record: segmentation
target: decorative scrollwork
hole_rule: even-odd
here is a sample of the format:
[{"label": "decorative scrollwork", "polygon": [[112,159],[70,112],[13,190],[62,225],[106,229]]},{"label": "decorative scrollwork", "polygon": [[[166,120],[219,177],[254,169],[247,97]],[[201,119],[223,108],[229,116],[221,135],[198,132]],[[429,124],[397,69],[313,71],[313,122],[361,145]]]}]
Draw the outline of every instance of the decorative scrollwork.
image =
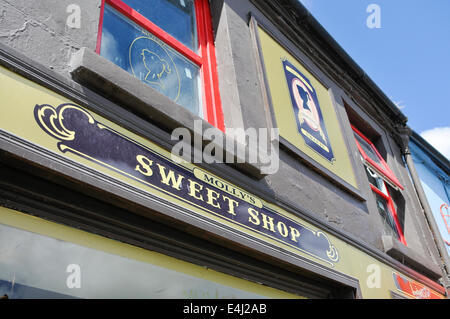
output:
[{"label": "decorative scrollwork", "polygon": [[39,125],[45,132],[59,140],[66,141],[71,141],[75,139],[75,132],[70,130],[65,127],[64,122],[64,112],[70,109],[74,109],[84,114],[88,119],[89,123],[94,124],[95,122],[94,118],[87,112],[81,108],[73,104],[68,103],[66,104],[62,104],[55,108],[49,104],[36,105],[34,111],[34,115],[36,120]]},{"label": "decorative scrollwork", "polygon": [[319,231],[317,234],[318,237],[322,236],[323,237],[326,239],[329,245],[329,246],[326,252],[327,256],[331,261],[336,262],[339,260],[339,254],[335,246],[333,245],[332,245],[327,236],[325,233]]},{"label": "decorative scrollwork", "polygon": [[[195,205],[201,209],[203,207],[181,190],[173,191],[174,187],[165,188],[164,183],[159,178],[147,175],[136,169],[136,161],[141,155],[168,167],[174,163],[170,159],[140,144],[132,139],[95,120],[86,110],[74,104],[66,103],[56,107],[46,104],[36,105],[34,109],[34,117],[41,129],[58,140],[57,147],[63,153],[70,153],[75,156],[81,156],[87,160],[119,173],[127,178],[131,178],[158,191],[163,191],[169,196],[184,200],[190,205]],[[312,229],[299,222],[294,221],[268,208],[262,202],[258,204],[250,201],[242,205],[244,210],[249,205],[256,206],[267,214],[279,219],[279,224],[297,231],[291,234],[294,238],[290,241],[280,230],[279,237],[274,236],[270,230],[266,233],[246,222],[247,218],[232,220],[237,225],[242,225],[252,230],[288,245],[302,252],[327,263],[333,267],[339,259],[338,251],[324,232]],[[196,176],[195,172],[181,166],[172,169],[185,176],[193,175],[206,186],[204,175]],[[219,209],[215,210],[209,209],[204,211],[218,216],[224,216],[228,219],[229,212]],[[217,191],[228,193],[229,192],[219,189]],[[295,240],[296,233],[299,240]],[[293,244],[292,241],[298,243],[298,245]]]}]

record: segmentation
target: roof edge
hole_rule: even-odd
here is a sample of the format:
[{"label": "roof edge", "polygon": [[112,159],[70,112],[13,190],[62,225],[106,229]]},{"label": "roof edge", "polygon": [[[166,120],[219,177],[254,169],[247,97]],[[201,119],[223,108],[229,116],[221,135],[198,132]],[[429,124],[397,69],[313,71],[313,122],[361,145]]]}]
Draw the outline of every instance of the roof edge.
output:
[{"label": "roof edge", "polygon": [[[402,112],[386,95],[381,89],[370,77],[353,59],[315,18],[305,6],[298,0],[285,0],[289,5],[287,6],[279,0],[278,1],[283,9],[288,10],[294,10],[299,19],[306,23],[308,27],[320,37],[322,41],[316,42],[329,47],[328,51],[330,50],[335,53],[340,58],[343,65],[345,65],[344,72],[361,85],[362,88],[369,92],[373,92],[374,94],[379,100],[396,118],[398,123],[406,125],[408,118]],[[348,72],[349,68],[352,72]]]},{"label": "roof edge", "polygon": [[450,161],[435,148],[421,136],[416,132],[412,130],[411,140],[416,144],[425,152],[430,156],[431,160],[443,170],[446,174],[450,175]]}]

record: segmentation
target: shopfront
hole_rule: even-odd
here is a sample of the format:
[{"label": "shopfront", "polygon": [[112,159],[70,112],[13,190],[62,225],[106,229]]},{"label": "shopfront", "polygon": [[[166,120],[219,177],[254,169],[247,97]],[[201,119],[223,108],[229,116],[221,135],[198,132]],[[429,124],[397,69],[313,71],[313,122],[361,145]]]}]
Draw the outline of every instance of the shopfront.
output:
[{"label": "shopfront", "polygon": [[[401,162],[398,147],[383,133],[390,128],[349,109],[360,109],[332,79],[296,50],[265,15],[268,8],[230,1],[218,11],[213,7],[210,21],[208,1],[175,1],[185,14],[199,18],[198,38],[182,40],[175,29],[170,37],[147,21],[145,10],[138,15],[122,1],[107,0],[99,8],[95,48],[85,46],[72,56],[69,73],[52,71],[26,54],[0,44],[0,173],[0,294],[8,298],[145,298],[150,299],[367,298],[445,298],[446,291],[439,282],[440,272],[434,264],[435,252],[413,213],[416,203],[409,192],[410,185]],[[177,126],[193,130],[194,119],[226,136],[231,122],[280,130],[280,166],[277,172],[267,175],[255,164],[248,161],[230,164],[200,163],[185,161],[171,153],[174,142],[170,134]],[[236,51],[237,39],[220,40],[223,25],[216,26],[216,50],[212,46],[212,26],[217,20],[226,21],[230,31],[243,22],[248,40],[233,66],[237,77],[244,76],[252,80],[232,79],[221,63],[228,51],[222,47],[226,44]],[[129,50],[111,56],[109,36],[121,26],[132,31],[115,40],[130,43]],[[361,133],[358,129],[366,119],[374,129]],[[149,66],[157,57],[160,70],[154,74]],[[386,157],[383,144],[395,146],[393,153]],[[231,17],[241,9],[245,18]],[[138,76],[137,67],[148,70]]]},{"label": "shopfront", "polygon": [[[4,192],[8,193],[7,185],[15,185],[8,191],[16,193],[5,195],[4,206],[1,211],[2,279],[2,293],[14,298],[54,297],[110,298],[293,298],[327,296],[338,283],[357,297],[389,297],[389,293],[404,290],[392,269],[348,244],[228,181],[189,163],[177,164],[170,157],[170,153],[150,141],[146,140],[28,79],[2,67],[1,72],[2,94],[5,105],[15,106],[2,108],[2,137],[9,154],[17,145],[28,146],[28,151],[13,155],[4,155],[4,172],[9,171],[4,181]],[[233,276],[198,265],[199,260],[194,264],[72,227],[85,224],[90,216],[83,212],[95,204],[78,204],[76,196],[70,194],[67,187],[44,186],[27,199],[25,188],[33,189],[35,183],[49,184],[53,181],[37,182],[31,177],[28,186],[15,179],[26,176],[27,165],[40,157],[55,162],[54,169],[63,163],[73,169],[95,174],[97,179],[112,180],[126,190],[166,208],[164,212],[179,223],[188,220],[205,232],[215,229],[216,241],[226,240],[236,244],[251,243],[254,252],[273,251],[284,259],[307,265],[309,277],[315,271],[331,278],[330,283],[323,279],[312,288],[296,293],[287,287],[278,289],[243,279],[244,274]],[[369,289],[366,282],[371,265],[380,271],[383,289]],[[33,204],[32,197],[53,195],[47,213]],[[59,200],[71,209],[63,214],[66,226],[45,219],[56,218]],[[109,231],[112,238],[126,238],[125,234],[113,234],[112,227]],[[441,296],[432,290],[430,297]],[[130,220],[136,217],[130,208]],[[8,166],[16,166],[17,173]],[[32,148],[35,154],[27,156]],[[90,183],[80,180],[75,183]],[[45,166],[45,160],[38,164]],[[97,228],[94,223],[88,227]],[[14,192],[16,188],[23,194]],[[308,278],[309,284],[315,281]],[[116,213],[108,217],[113,219]]]}]

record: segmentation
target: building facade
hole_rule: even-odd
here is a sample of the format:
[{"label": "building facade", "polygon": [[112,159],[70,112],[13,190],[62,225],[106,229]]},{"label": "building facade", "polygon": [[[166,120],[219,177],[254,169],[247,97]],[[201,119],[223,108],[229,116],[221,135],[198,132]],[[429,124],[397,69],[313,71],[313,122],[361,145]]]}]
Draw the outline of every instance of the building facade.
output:
[{"label": "building facade", "polygon": [[151,2],[139,0],[62,0],[18,1],[0,0],[0,93],[3,101],[0,110],[0,293],[12,298],[447,298],[443,262],[403,157],[408,150],[409,132],[406,118],[337,44],[298,1],[289,0],[157,0]]},{"label": "building facade", "polygon": [[441,256],[444,273],[448,275],[448,269],[450,269],[450,219],[449,208],[450,196],[449,161],[432,146],[419,135],[415,132],[413,132],[410,140],[411,166],[414,166],[411,175],[424,211],[424,213],[427,218]]}]

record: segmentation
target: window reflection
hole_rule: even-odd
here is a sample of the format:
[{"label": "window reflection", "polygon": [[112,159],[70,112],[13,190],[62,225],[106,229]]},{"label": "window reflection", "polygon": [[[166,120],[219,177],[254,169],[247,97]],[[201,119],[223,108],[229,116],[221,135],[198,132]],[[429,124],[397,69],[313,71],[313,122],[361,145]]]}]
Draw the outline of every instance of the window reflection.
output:
[{"label": "window reflection", "polygon": [[371,185],[375,186],[376,188],[382,192],[387,196],[388,196],[387,191],[385,184],[385,183],[383,180],[373,169],[366,165],[364,165],[364,166],[366,170],[366,174]]},{"label": "window reflection", "polygon": [[[221,284],[191,276],[174,270],[81,246],[68,242],[51,238],[0,224],[0,297],[6,295],[10,298],[150,298],[154,299],[163,298],[263,298],[263,296],[226,286]],[[79,265],[81,277],[80,288],[69,288],[67,282],[71,273],[67,273],[68,265]]]},{"label": "window reflection", "polygon": [[195,114],[202,116],[200,81],[200,68],[156,37],[121,15],[109,6],[105,5],[100,55],[108,59],[145,83]]},{"label": "window reflection", "polygon": [[192,50],[197,51],[198,46],[195,17],[195,9],[193,0],[124,0],[122,1],[138,12],[146,18],[181,42]]},{"label": "window reflection", "polygon": [[375,193],[377,205],[378,210],[383,222],[384,230],[386,235],[390,235],[398,239],[400,239],[400,237],[393,217],[392,214],[389,209],[387,203],[387,201],[379,195]]},{"label": "window reflection", "polygon": [[383,167],[381,162],[378,156],[375,152],[370,144],[368,143],[355,132],[354,131],[354,135],[358,143],[364,151],[369,158],[382,167]]}]

